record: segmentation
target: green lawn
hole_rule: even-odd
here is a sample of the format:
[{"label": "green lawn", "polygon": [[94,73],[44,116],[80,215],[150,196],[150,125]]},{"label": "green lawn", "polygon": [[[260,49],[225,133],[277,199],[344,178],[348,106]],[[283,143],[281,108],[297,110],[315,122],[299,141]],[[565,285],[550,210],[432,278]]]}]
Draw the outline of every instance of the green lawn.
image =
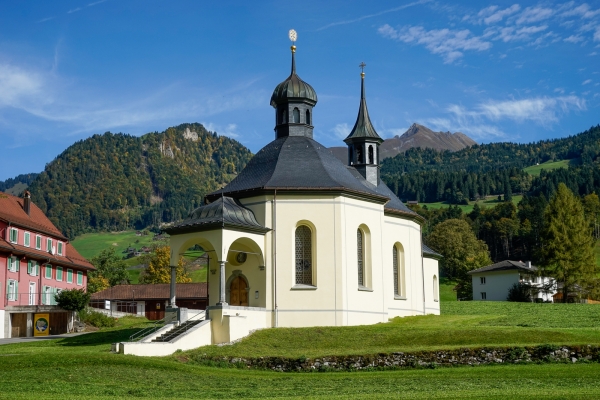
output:
[{"label": "green lawn", "polygon": [[537,165],[530,166],[522,169],[530,175],[539,176],[542,169],[548,171],[560,168],[568,168],[570,160],[561,160],[553,162],[550,161]]},{"label": "green lawn", "polygon": [[[493,196],[484,200],[470,201],[468,205],[458,205],[459,209],[460,207],[464,213],[469,213],[473,210],[473,206],[477,203],[481,206],[488,207],[493,207],[502,201],[498,201],[497,196]],[[449,207],[451,204],[444,202],[437,202],[433,203],[418,203],[422,207],[426,205],[430,209],[438,209],[444,207]],[[512,198],[512,202],[516,205],[520,202],[523,196],[521,195],[513,195]]]},{"label": "green lawn", "polygon": [[75,238],[71,243],[80,254],[89,260],[107,248],[114,247],[117,254],[122,256],[125,249],[130,246],[138,249],[143,246],[150,246],[153,242],[152,237],[152,233],[146,236],[135,236],[136,231],[125,231],[121,232],[88,233],[81,235]]},{"label": "green lawn", "polygon": [[440,301],[443,302],[452,301],[456,301],[457,297],[456,292],[452,289],[456,286],[457,282],[448,280],[447,278],[441,277],[440,280],[439,287]]},{"label": "green lawn", "polygon": [[[600,397],[600,364],[551,364],[509,365],[367,372],[287,373],[201,366],[187,360],[194,353],[206,353],[212,346],[163,358],[127,356],[109,353],[111,343],[124,340],[149,323],[143,318],[130,317],[119,320],[119,326],[76,337],[50,341],[33,341],[21,344],[0,345],[0,393],[11,399],[39,397],[52,399],[179,398],[336,398],[340,399],[405,398],[596,398]],[[598,324],[600,306],[585,305],[519,304],[483,302],[442,302],[444,316],[413,317],[368,327],[314,328],[305,334],[305,329],[270,329],[258,332],[236,345],[219,347],[228,355],[239,353],[240,346],[248,350],[248,343],[255,343],[261,333],[282,333],[288,342],[260,343],[258,354],[274,355],[291,346],[302,349],[308,357],[314,347],[324,353],[335,354],[347,348],[356,348],[367,354],[375,348],[396,349],[414,348],[418,344],[440,342],[437,347],[451,347],[459,341],[481,344],[495,344],[497,339],[513,331],[511,339],[525,346],[534,335],[530,328],[518,326],[524,321],[533,320],[537,327],[539,340],[561,338],[568,341],[579,330],[581,339],[587,336],[589,340],[581,343],[598,343]],[[344,336],[334,332],[346,330]],[[388,332],[390,327],[396,334]],[[268,339],[280,336],[262,337]]]}]

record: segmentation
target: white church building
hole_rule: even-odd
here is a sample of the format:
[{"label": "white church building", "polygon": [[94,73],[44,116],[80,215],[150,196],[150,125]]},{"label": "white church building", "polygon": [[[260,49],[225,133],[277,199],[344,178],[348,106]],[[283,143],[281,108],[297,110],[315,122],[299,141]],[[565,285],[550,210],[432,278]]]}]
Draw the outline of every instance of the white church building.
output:
[{"label": "white church building", "polygon": [[209,295],[204,339],[195,346],[227,342],[246,336],[253,330],[276,327],[345,326],[387,322],[389,318],[440,313],[438,260],[441,256],[424,245],[422,239],[422,217],[406,207],[380,179],[379,145],[384,141],[376,132],[369,118],[365,94],[365,74],[361,72],[361,93],[357,121],[345,141],[348,147],[348,163],[342,163],[324,146],[313,139],[313,108],[317,103],[317,95],[314,89],[297,75],[295,61],[296,46],[292,46],[291,74],[274,89],[270,103],[275,112],[275,139],[259,151],[233,181],[222,189],[207,195],[205,205],[190,213],[188,218],[164,230],[171,235],[171,265],[176,265],[181,255],[192,246],[199,245],[210,255],[208,279]]}]

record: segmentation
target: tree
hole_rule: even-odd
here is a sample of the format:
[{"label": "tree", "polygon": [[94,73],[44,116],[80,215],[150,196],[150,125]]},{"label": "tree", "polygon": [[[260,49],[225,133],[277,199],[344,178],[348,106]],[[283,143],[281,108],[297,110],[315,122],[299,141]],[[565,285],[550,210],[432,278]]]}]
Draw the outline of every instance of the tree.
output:
[{"label": "tree", "polygon": [[[162,283],[170,283],[171,279],[170,254],[170,246],[163,246],[161,247],[157,247],[154,252],[150,257],[149,262],[144,274],[140,279],[141,283],[153,284]],[[183,266],[183,258],[180,256],[176,270],[176,283],[189,283],[192,281],[187,272]]]},{"label": "tree", "polygon": [[93,275],[95,276],[90,276],[88,279],[87,285],[87,289],[89,293],[95,293],[106,289],[110,287],[109,282],[106,278],[100,275],[96,274]]},{"label": "tree", "polygon": [[585,217],[582,204],[564,184],[560,183],[556,192],[552,197],[544,213],[544,225],[541,236],[542,240],[542,247],[540,251],[540,257],[544,273],[555,278],[559,282],[563,283],[563,302],[567,302],[567,294],[573,291],[576,285],[586,289],[595,282],[596,274],[596,268],[594,253],[595,240],[592,235],[590,224]]},{"label": "tree", "polygon": [[89,277],[93,287],[88,287],[90,290],[100,288],[100,290],[104,289],[104,281],[99,278],[103,278],[108,282],[108,286],[112,287],[124,281],[128,283],[127,264],[116,254],[115,249],[112,247],[102,251],[99,255],[91,259],[91,262],[97,270],[89,272]]},{"label": "tree", "polygon": [[508,291],[507,301],[516,302],[531,302],[531,286],[526,284],[519,283],[515,283]]},{"label": "tree", "polygon": [[92,295],[83,289],[66,289],[68,290],[63,290],[59,293],[55,295],[55,299],[58,306],[63,309],[69,311],[74,311],[78,312],[84,309],[88,304]]},{"label": "tree", "polygon": [[491,264],[487,245],[482,241],[477,239],[470,226],[466,221],[458,219],[449,219],[435,226],[431,234],[427,239],[427,244],[442,255],[444,257],[441,261],[441,274],[447,277],[458,281],[457,290],[459,298],[472,298],[471,278],[466,272]]}]

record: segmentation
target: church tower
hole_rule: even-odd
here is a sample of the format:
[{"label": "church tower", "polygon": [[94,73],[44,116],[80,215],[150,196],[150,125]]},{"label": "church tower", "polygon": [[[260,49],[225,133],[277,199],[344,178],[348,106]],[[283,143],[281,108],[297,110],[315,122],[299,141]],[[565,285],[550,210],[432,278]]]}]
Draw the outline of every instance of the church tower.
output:
[{"label": "church tower", "polygon": [[348,164],[354,167],[367,181],[376,186],[380,184],[379,161],[379,145],[384,141],[376,132],[370,120],[366,102],[364,77],[365,78],[364,68],[367,64],[361,63],[360,66],[363,70],[361,73],[361,95],[359,111],[356,122],[351,132],[344,141],[348,146]]},{"label": "church tower", "polygon": [[[291,74],[286,80],[277,85],[272,95],[270,103],[276,110],[275,115],[276,119],[275,126],[276,139],[288,136],[303,136],[313,139],[312,111],[317,102],[317,96],[315,91],[312,86],[300,79],[296,72],[295,56],[296,48],[294,43],[291,47],[292,57]],[[295,42],[295,38],[290,32],[290,39]]]}]

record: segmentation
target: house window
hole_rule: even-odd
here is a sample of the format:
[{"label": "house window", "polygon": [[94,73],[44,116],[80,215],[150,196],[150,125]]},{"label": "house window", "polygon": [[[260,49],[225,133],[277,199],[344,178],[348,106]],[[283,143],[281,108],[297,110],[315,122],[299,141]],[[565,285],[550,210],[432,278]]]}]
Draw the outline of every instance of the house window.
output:
[{"label": "house window", "polygon": [[81,271],[77,271],[77,285],[82,285],[83,283],[83,272]]},{"label": "house window", "polygon": [[18,241],[18,230],[15,228],[10,228],[9,234],[9,238],[10,242],[15,243],[15,245]]},{"label": "house window", "polygon": [[298,108],[294,108],[293,111],[293,123],[300,123],[300,113]]},{"label": "house window", "polygon": [[357,256],[358,278],[358,282],[359,286],[363,287],[365,286],[364,273],[364,236],[361,230],[359,228],[357,231]]},{"label": "house window", "polygon": [[62,281],[63,279],[63,268],[59,266],[57,266],[56,269],[56,280],[58,281]]},{"label": "house window", "polygon": [[482,285],[486,284],[486,277],[480,277],[480,284]]},{"label": "house window", "polygon": [[403,247],[400,243],[396,243],[393,247],[393,261],[394,295],[396,296],[405,297],[406,295],[405,268],[404,263],[404,251]]},{"label": "house window", "polygon": [[35,287],[36,289],[36,283],[34,282],[30,282],[29,285],[29,305],[35,305],[35,296],[36,292]]},{"label": "house window", "polygon": [[433,299],[436,303],[437,302],[439,301],[439,290],[438,279],[436,275],[434,275],[433,278]]},{"label": "house window", "polygon": [[296,269],[295,274],[295,280],[296,284],[309,285],[313,285],[312,272],[312,233],[310,228],[305,225],[300,225],[295,232],[295,265]]},{"label": "house window", "polygon": [[311,123],[310,115],[310,111],[308,110],[306,110],[306,122],[304,122],[308,125],[312,124]]},{"label": "house window", "polygon": [[24,246],[29,247],[30,247],[30,240],[31,234],[29,232],[25,232],[24,235]]},{"label": "house window", "polygon": [[58,242],[57,245],[57,251],[58,255],[63,255],[63,242]]},{"label": "house window", "polygon": [[36,235],[36,248],[37,250],[41,250],[42,246],[42,237],[40,235]]},{"label": "house window", "polygon": [[20,260],[16,257],[12,256],[14,257],[8,257],[8,270],[12,272],[18,272],[20,269]]},{"label": "house window", "polygon": [[43,287],[42,298],[42,304],[47,305],[51,305],[52,301],[51,296],[52,288],[49,286],[45,286]]},{"label": "house window", "polygon": [[67,269],[67,283],[72,283],[73,276],[73,272],[72,269]]},{"label": "house window", "polygon": [[12,280],[8,280],[7,289],[7,299],[10,301],[17,301],[18,299],[18,281],[14,280],[10,279]]},{"label": "house window", "polygon": [[482,300],[486,300],[486,292],[481,292],[481,298]]},{"label": "house window", "polygon": [[33,276],[37,276],[39,271],[38,270],[39,266],[37,262],[33,260],[28,260],[28,267],[27,271],[29,275]]},{"label": "house window", "polygon": [[50,264],[46,264],[45,267],[45,278],[48,279],[52,279],[52,266]]},{"label": "house window", "polygon": [[52,250],[52,239],[48,238],[47,239],[47,246],[46,251],[51,252]]}]

